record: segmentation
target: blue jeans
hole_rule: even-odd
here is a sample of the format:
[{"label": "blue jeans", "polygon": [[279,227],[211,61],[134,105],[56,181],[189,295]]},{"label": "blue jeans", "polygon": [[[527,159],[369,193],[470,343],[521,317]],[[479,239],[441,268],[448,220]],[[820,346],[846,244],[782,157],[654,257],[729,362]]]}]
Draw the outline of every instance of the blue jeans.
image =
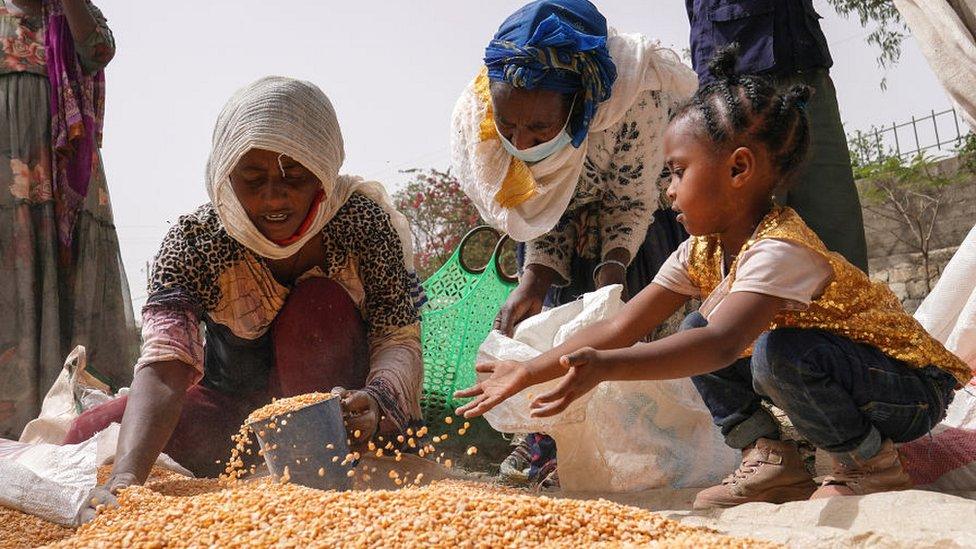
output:
[{"label": "blue jeans", "polygon": [[[868,459],[877,453],[884,439],[907,443],[924,435],[944,417],[957,382],[953,376],[933,366],[917,369],[886,355],[878,349],[829,332],[813,329],[780,328],[762,334],[756,341],[752,357],[740,359],[724,369],[691,378],[730,447],[742,449],[761,437],[779,438],[778,424],[760,403],[763,397],[785,412],[801,435],[813,444],[847,461]],[[707,326],[707,321],[697,312],[686,317],[681,330]]]}]

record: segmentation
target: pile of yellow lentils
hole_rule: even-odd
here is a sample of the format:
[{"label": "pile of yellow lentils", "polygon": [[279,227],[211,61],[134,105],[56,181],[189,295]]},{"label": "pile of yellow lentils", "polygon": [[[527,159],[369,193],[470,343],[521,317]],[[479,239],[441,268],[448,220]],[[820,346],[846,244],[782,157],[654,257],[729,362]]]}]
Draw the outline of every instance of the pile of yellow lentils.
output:
[{"label": "pile of yellow lentils", "polygon": [[422,488],[414,487],[391,491],[340,492],[315,490],[296,485],[263,481],[242,483],[208,493],[186,496],[160,494],[147,487],[132,487],[119,495],[120,507],[103,511],[94,521],[81,527],[76,534],[53,547],[107,547],[122,546],[161,547],[256,546],[302,547],[337,546],[519,547],[533,545],[564,546],[589,546],[595,544],[653,544],[701,547],[765,547],[761,542],[731,538],[703,529],[688,527],[646,511],[601,500],[586,501],[540,497],[463,481],[441,481]]},{"label": "pile of yellow lentils", "polygon": [[292,397],[280,399],[275,399],[270,403],[251,412],[245,421],[245,425],[273,418],[323,401],[329,400],[335,396],[330,393],[313,392]]},{"label": "pile of yellow lentils", "polygon": [[7,549],[24,549],[42,546],[68,537],[75,533],[73,529],[58,525],[19,511],[0,506],[0,544],[0,548]]},{"label": "pile of yellow lentils", "polygon": [[216,480],[162,475],[144,486],[128,488],[119,495],[120,507],[103,510],[93,521],[74,531],[17,512],[0,508],[0,547],[103,547],[184,547],[233,546],[274,547],[377,546],[481,547],[646,545],[676,547],[775,547],[770,543],[728,537],[705,529],[686,526],[644,510],[601,500],[556,499],[507,488],[459,480],[438,481],[424,487],[411,486],[403,489],[337,492],[316,490],[292,484],[280,484],[267,479],[222,485]]},{"label": "pile of yellow lentils", "polygon": [[[728,537],[706,529],[686,526],[648,511],[603,500],[581,500],[552,498],[487,484],[461,480],[440,480],[419,486],[420,474],[414,483],[395,490],[322,491],[266,478],[242,481],[240,453],[247,431],[242,427],[236,453],[228,462],[228,474],[222,479],[191,479],[156,469],[145,486],[130,487],[118,495],[119,507],[102,509],[94,520],[73,531],[15,511],[0,508],[0,549],[41,546],[70,548],[83,547],[285,547],[368,546],[481,547],[649,545],[675,547],[773,547],[768,543]],[[245,424],[271,419],[330,397],[318,393],[277,401],[252,413]],[[99,470],[99,483],[108,475],[109,468]]]}]

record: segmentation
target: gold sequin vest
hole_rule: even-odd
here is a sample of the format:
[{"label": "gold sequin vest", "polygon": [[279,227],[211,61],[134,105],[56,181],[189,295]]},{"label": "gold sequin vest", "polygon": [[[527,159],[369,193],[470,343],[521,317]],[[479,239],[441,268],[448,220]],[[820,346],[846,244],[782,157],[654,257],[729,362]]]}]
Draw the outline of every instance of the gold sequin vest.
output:
[{"label": "gold sequin vest", "polygon": [[[874,346],[889,356],[919,368],[932,365],[952,374],[964,386],[973,376],[968,366],[927,333],[913,317],[905,312],[896,296],[886,285],[872,282],[866,274],[846,261],[840,254],[828,250],[817,236],[791,208],[777,207],[763,219],[752,238],[744,244],[737,257],[760,240],[773,238],[800,245],[821,255],[829,262],[835,276],[821,295],[804,311],[784,311],[777,315],[769,329],[785,327],[820,329],[844,336],[854,341]],[[702,296],[709,296],[722,281],[722,252],[717,236],[692,237],[688,265],[690,279],[699,287]],[[738,263],[736,259],[729,269],[730,285],[735,279]],[[751,346],[742,356],[751,356]]]}]

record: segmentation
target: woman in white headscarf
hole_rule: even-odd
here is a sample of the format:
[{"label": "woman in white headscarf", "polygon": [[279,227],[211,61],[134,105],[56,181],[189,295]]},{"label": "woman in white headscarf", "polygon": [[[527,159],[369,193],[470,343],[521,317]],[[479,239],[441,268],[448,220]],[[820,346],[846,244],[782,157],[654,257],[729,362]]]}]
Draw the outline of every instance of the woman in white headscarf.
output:
[{"label": "woman in white headscarf", "polygon": [[404,217],[393,209],[381,185],[338,174],[344,156],[342,138],[333,107],[321,90],[311,83],[280,77],[266,77],[240,90],[225,107],[217,120],[207,172],[207,186],[211,202],[180,218],[166,236],[152,268],[148,300],[143,312],[143,348],[129,395],[85,413],[74,424],[66,442],[82,441],[112,422],[122,420],[116,463],[106,487],[109,492],[144,481],[161,450],[198,475],[216,476],[230,451],[230,439],[250,412],[273,399],[315,391],[340,391],[352,444],[361,444],[378,433],[395,435],[420,418],[419,400],[422,376],[415,276],[412,271],[410,243]]}]

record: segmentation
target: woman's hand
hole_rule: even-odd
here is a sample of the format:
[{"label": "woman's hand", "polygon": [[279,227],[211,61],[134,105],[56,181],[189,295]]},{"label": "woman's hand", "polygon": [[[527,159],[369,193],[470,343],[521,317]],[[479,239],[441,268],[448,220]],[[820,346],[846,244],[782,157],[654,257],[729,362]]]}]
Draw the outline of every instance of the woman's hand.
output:
[{"label": "woman's hand", "polygon": [[629,294],[627,286],[627,268],[626,266],[630,264],[631,258],[630,252],[623,248],[614,248],[605,254],[604,261],[594,274],[594,280],[596,288],[602,288],[609,285],[618,284],[623,286],[622,298],[625,302],[629,300]]},{"label": "woman's hand", "polygon": [[72,37],[76,44],[84,42],[96,29],[98,24],[88,7],[86,0],[61,0],[62,8],[70,30]]},{"label": "woman's hand", "polygon": [[609,285],[618,284],[623,285],[626,289],[626,270],[620,264],[614,263],[605,263],[596,273],[595,282],[596,288],[602,288]]},{"label": "woman's hand", "polygon": [[371,395],[365,391],[359,390],[347,390],[337,386],[331,391],[339,398],[344,420],[351,446],[358,447],[367,443],[377,432],[380,421],[379,405]]},{"label": "woman's hand", "polygon": [[605,351],[596,350],[590,347],[585,347],[560,358],[560,364],[568,370],[554,390],[537,397],[531,405],[532,417],[548,417],[562,412],[575,400],[588,392],[605,379],[606,371],[608,364]]},{"label": "woman's hand", "polygon": [[468,418],[480,416],[508,398],[529,386],[533,385],[527,364],[515,361],[498,361],[476,365],[476,372],[490,374],[489,377],[464,390],[458,391],[454,394],[454,398],[468,398],[475,397],[472,401],[458,408],[455,414]]},{"label": "woman's hand", "polygon": [[526,269],[521,281],[516,289],[511,293],[495,319],[493,328],[505,335],[511,337],[517,324],[530,317],[539,314],[542,310],[544,299],[553,282],[559,275],[552,269],[539,265],[529,265]]},{"label": "woman's hand", "polygon": [[116,497],[120,490],[139,483],[134,474],[123,473],[118,475],[111,475],[105,484],[93,488],[90,492],[87,498],[79,512],[79,520],[81,524],[87,523],[97,515],[99,506],[114,507],[118,505]]},{"label": "woman's hand", "polygon": [[509,337],[513,334],[515,325],[532,316],[539,314],[542,310],[543,303],[545,294],[539,295],[531,289],[520,284],[509,296],[496,317],[493,325],[494,329]]}]

